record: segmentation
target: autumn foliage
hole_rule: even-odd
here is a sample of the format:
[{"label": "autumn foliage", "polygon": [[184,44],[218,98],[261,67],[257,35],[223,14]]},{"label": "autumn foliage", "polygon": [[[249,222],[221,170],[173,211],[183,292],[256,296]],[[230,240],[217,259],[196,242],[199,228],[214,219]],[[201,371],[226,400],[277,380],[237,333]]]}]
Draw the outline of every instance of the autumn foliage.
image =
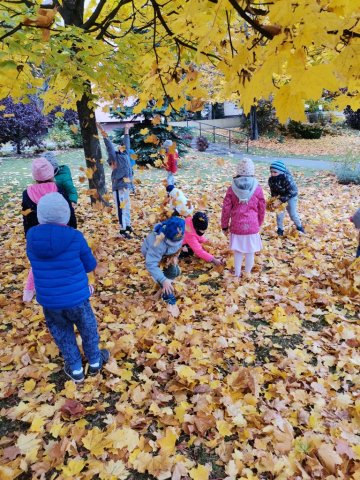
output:
[{"label": "autumn foliage", "polygon": [[[176,286],[181,314],[177,320],[169,318],[165,306],[153,297],[156,289],[145,269],[138,238],[125,243],[116,238],[117,222],[115,212],[105,209],[91,210],[83,190],[77,211],[80,227],[86,236],[99,262],[92,304],[98,318],[102,344],[111,350],[112,357],[101,376],[87,378],[83,386],[76,386],[62,374],[62,361],[46,327],[41,309],[36,302],[24,306],[21,299],[23,283],[28,269],[17,196],[12,195],[1,211],[1,323],[0,478],[6,480],[17,478],[103,480],[142,478],[203,480],[221,478],[236,479],[357,479],[360,466],[358,435],[360,422],[359,383],[359,261],[354,262],[355,232],[348,218],[358,205],[360,186],[341,187],[330,175],[317,174],[313,177],[295,174],[300,190],[300,209],[308,235],[300,236],[286,223],[286,237],[276,238],[274,213],[267,213],[263,234],[264,249],[257,257],[254,274],[238,283],[230,275],[232,257],[227,248],[227,241],[218,230],[221,201],[229,183],[234,166],[223,159],[206,160],[216,163],[216,174],[207,177],[205,159],[186,158],[178,177],[179,185],[197,206],[207,210],[210,216],[209,236],[212,242],[208,249],[227,258],[226,266],[214,267],[196,260],[181,263],[182,275]],[[133,200],[134,228],[140,237],[144,237],[158,216],[164,188],[151,182],[153,171],[135,172],[142,181]],[[266,190],[267,169],[257,166],[260,181]],[[1,192],[10,193],[11,184]]]}]

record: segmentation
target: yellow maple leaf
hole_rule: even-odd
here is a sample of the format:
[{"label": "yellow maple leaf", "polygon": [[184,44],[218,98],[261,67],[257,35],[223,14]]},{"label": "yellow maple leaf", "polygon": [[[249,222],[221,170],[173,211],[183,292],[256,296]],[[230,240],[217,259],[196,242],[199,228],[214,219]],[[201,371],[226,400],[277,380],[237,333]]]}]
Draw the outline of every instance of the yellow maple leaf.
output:
[{"label": "yellow maple leaf", "polygon": [[111,460],[106,464],[105,464],[104,468],[99,474],[100,480],[125,480],[129,476],[129,472],[126,468],[124,462],[120,460],[115,461]]},{"label": "yellow maple leaf", "polygon": [[148,128],[145,128],[141,129],[139,133],[142,135],[147,135],[149,131],[149,130]]},{"label": "yellow maple leaf", "polygon": [[34,432],[38,433],[43,430],[43,427],[45,422],[43,418],[39,416],[35,416],[33,419],[29,430],[32,432]]},{"label": "yellow maple leaf", "polygon": [[190,367],[185,365],[181,365],[176,367],[175,368],[175,369],[180,378],[184,379],[190,382],[192,382],[196,376],[196,372]]},{"label": "yellow maple leaf", "polygon": [[33,462],[36,460],[38,451],[42,440],[38,437],[37,433],[31,433],[26,435],[24,434],[20,434],[16,443],[16,445],[20,451],[29,461]]},{"label": "yellow maple leaf", "polygon": [[139,434],[134,430],[128,427],[122,427],[124,428],[117,429],[110,433],[106,438],[111,441],[114,448],[119,449],[126,448],[130,453],[138,446],[140,439]]},{"label": "yellow maple leaf", "polygon": [[208,480],[209,478],[210,471],[209,470],[206,466],[202,465],[198,465],[198,467],[194,468],[191,469],[189,473],[191,478],[194,480]]},{"label": "yellow maple leaf", "polygon": [[101,431],[98,427],[94,427],[91,431],[90,429],[87,434],[82,440],[84,447],[88,449],[93,456],[99,456],[103,454],[105,450],[109,445],[109,442],[105,442],[105,433],[101,432]]},{"label": "yellow maple leaf", "polygon": [[217,429],[222,437],[228,436],[232,435],[232,430],[231,426],[227,421],[223,420],[220,420],[216,422],[216,425]]},{"label": "yellow maple leaf", "polygon": [[166,429],[166,433],[165,436],[158,440],[157,442],[159,446],[163,452],[164,453],[168,455],[172,455],[175,451],[175,447],[176,441],[178,438],[178,436],[174,428],[170,427]]},{"label": "yellow maple leaf", "polygon": [[31,393],[34,389],[36,385],[36,383],[34,379],[31,379],[24,382],[24,391],[27,393]]},{"label": "yellow maple leaf", "polygon": [[62,472],[65,478],[76,478],[76,474],[77,475],[82,471],[86,464],[87,463],[83,460],[79,458],[74,458],[76,459],[70,459],[67,464],[68,465],[62,467]]},{"label": "yellow maple leaf", "polygon": [[75,393],[77,389],[75,384],[73,381],[69,380],[70,381],[66,381],[64,385],[64,392],[66,397],[71,399],[75,397]]}]

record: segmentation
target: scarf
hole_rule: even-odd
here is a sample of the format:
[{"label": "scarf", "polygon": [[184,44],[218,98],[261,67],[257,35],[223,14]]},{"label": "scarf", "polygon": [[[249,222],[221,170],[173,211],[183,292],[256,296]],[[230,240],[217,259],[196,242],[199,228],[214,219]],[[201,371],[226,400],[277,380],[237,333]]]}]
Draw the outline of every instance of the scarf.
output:
[{"label": "scarf", "polygon": [[258,181],[254,177],[242,176],[233,179],[231,188],[241,203],[248,203],[255,191],[258,185]]}]

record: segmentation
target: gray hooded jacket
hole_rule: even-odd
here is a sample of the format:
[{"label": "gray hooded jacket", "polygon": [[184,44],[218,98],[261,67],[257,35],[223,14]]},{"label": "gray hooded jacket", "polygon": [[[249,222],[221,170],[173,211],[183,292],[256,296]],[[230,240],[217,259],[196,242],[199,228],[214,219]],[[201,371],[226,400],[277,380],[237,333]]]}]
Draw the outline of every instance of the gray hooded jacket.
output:
[{"label": "gray hooded jacket", "polygon": [[181,247],[184,238],[176,242],[168,240],[164,237],[156,246],[155,243],[157,236],[154,230],[144,240],[141,249],[141,251],[145,258],[145,264],[146,268],[154,280],[161,284],[167,279],[159,265],[163,257],[174,255]]},{"label": "gray hooded jacket", "polygon": [[130,139],[128,134],[124,136],[125,151],[123,152],[116,150],[113,144],[109,138],[104,137],[104,142],[107,150],[108,156],[108,165],[115,164],[116,166],[113,170],[111,175],[112,183],[112,191],[123,189],[130,189],[132,185],[132,168],[130,160]]}]

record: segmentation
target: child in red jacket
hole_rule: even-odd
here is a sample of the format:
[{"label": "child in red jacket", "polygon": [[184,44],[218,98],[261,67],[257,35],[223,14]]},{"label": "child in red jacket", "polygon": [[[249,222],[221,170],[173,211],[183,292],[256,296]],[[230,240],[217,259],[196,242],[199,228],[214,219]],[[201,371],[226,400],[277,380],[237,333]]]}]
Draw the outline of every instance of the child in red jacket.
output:
[{"label": "child in red jacket", "polygon": [[175,178],[174,176],[177,172],[177,166],[178,154],[176,150],[173,146],[173,142],[170,140],[166,140],[163,145],[164,150],[165,148],[166,156],[166,160],[164,165],[167,172],[168,172],[167,179],[167,184],[170,185],[175,185]]},{"label": "child in red jacket", "polygon": [[186,224],[182,250],[180,258],[188,257],[194,255],[204,260],[204,261],[212,263],[216,265],[221,265],[224,261],[220,258],[216,258],[203,248],[203,244],[209,241],[204,235],[204,234],[208,227],[208,216],[203,212],[196,212],[192,217],[190,216],[186,218],[185,222]]},{"label": "child in red jacket", "polygon": [[235,276],[240,278],[243,259],[245,256],[245,272],[250,273],[254,264],[254,254],[262,249],[261,238],[259,232],[265,216],[265,200],[263,192],[255,177],[255,168],[252,160],[248,158],[244,158],[238,165],[237,170],[237,174],[233,179],[232,184],[228,189],[223,204],[221,220],[222,231],[228,235],[230,224],[230,249],[234,251],[234,256]]}]

